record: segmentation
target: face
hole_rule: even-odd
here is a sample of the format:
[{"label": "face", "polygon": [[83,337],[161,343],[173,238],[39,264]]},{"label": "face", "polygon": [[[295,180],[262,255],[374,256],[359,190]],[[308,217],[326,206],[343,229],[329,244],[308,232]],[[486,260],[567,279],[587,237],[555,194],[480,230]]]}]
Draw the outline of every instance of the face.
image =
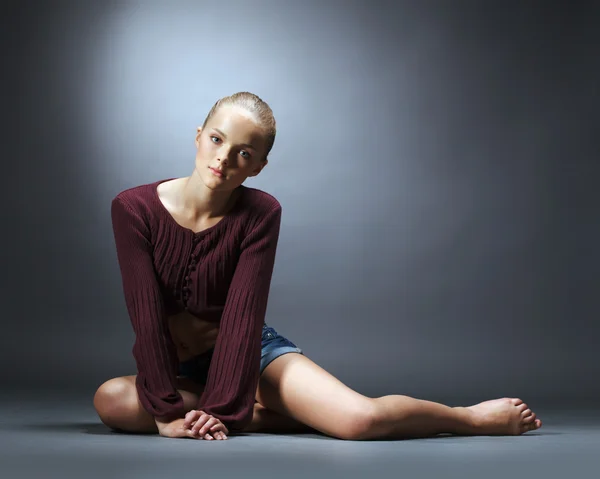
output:
[{"label": "face", "polygon": [[[197,152],[196,157],[196,170],[207,186],[213,189],[233,189],[240,185],[249,177],[258,175],[268,162],[264,157],[266,138],[265,133],[254,120],[250,113],[240,107],[227,105],[220,108],[207,123],[203,131],[199,126],[196,141]],[[222,177],[215,174],[211,168],[222,171]]]}]

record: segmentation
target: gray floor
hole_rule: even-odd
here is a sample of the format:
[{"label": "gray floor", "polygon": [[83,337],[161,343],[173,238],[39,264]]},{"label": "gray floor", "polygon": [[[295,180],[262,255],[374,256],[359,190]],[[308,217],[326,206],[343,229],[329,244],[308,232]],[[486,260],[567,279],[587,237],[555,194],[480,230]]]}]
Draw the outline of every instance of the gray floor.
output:
[{"label": "gray floor", "polygon": [[232,436],[226,441],[209,441],[163,438],[157,435],[131,435],[112,432],[99,421],[91,404],[91,397],[66,397],[44,393],[10,394],[4,389],[0,403],[0,438],[2,445],[0,456],[0,477],[4,479],[21,478],[133,478],[226,477],[241,476],[248,478],[344,477],[432,477],[455,478],[476,477],[487,478],[528,477],[561,478],[600,477],[600,411],[586,411],[573,409],[569,411],[537,410],[545,424],[540,431],[517,437],[459,437],[443,436],[427,439],[384,441],[344,441],[316,434],[253,434]]}]

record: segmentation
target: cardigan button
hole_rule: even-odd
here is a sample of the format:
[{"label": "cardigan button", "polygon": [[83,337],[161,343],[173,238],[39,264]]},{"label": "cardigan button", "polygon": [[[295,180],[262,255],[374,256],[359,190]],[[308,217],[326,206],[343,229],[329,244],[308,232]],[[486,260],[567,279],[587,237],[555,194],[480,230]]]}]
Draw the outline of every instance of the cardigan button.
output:
[{"label": "cardigan button", "polygon": [[184,279],[186,280],[184,281],[189,281],[190,277],[189,275],[186,275]]}]

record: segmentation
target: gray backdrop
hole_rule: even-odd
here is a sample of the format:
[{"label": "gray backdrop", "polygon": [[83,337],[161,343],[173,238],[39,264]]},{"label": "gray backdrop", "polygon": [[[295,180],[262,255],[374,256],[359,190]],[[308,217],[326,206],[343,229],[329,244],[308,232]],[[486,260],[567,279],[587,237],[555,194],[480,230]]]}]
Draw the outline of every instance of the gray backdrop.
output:
[{"label": "gray backdrop", "polygon": [[506,396],[520,396],[532,405],[593,402],[599,398],[599,362],[594,352],[599,330],[600,225],[597,209],[600,204],[598,140],[600,2],[354,1],[259,1],[232,2],[14,2],[3,5],[3,170],[2,296],[5,307],[1,355],[3,392],[33,389],[43,394],[76,392],[90,397],[106,378],[136,373],[131,350],[134,338],[125,307],[110,220],[110,200],[123,189],[164,178],[190,175],[194,166],[194,133],[217,98],[242,90],[255,92],[272,106],[279,127],[268,168],[245,185],[265,190],[280,199],[284,214],[266,321],[304,350],[306,355],[354,389],[367,395],[402,394],[456,404]]}]

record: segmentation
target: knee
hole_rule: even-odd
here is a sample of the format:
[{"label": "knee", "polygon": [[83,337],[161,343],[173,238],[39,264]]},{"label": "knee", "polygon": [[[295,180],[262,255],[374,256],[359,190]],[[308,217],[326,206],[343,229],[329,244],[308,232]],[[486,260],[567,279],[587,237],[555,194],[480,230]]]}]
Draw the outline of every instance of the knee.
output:
[{"label": "knee", "polygon": [[378,420],[378,414],[377,409],[374,404],[368,402],[359,406],[355,409],[345,414],[345,420],[340,422],[337,438],[349,440],[363,440],[368,439],[374,436],[373,432]]},{"label": "knee", "polygon": [[100,418],[105,425],[114,429],[119,429],[119,425],[123,419],[129,416],[134,412],[132,401],[135,391],[132,391],[132,385],[124,378],[114,378],[107,381],[100,386],[95,393],[93,401],[94,407]]}]

